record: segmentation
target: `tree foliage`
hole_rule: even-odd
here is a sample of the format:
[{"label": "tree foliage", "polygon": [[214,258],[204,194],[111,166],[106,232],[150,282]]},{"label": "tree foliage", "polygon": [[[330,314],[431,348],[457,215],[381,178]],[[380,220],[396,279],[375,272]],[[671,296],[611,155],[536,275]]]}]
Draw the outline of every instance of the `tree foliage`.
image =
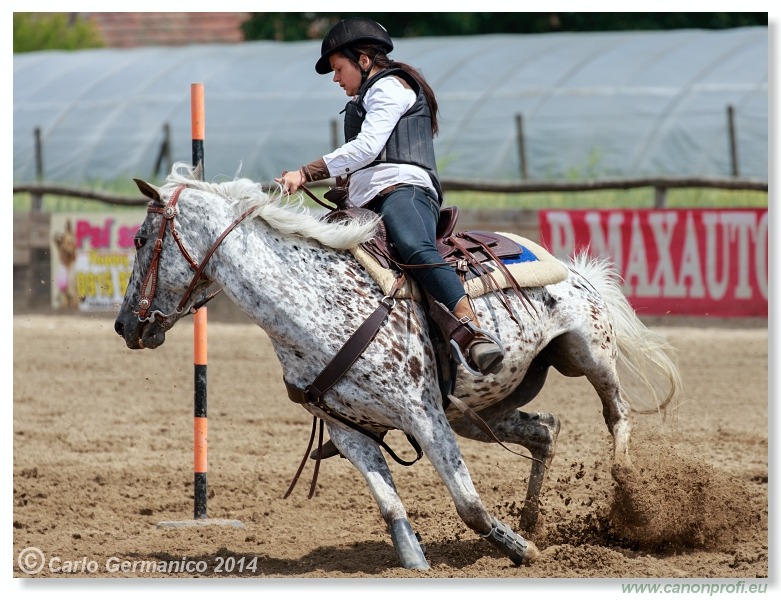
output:
[{"label": "tree foliage", "polygon": [[643,30],[680,29],[721,29],[745,26],[768,26],[768,13],[519,13],[396,13],[254,13],[242,26],[246,40],[270,39],[282,41],[321,39],[333,25],[343,18],[354,16],[365,16],[381,22],[393,37],[410,37],[464,35],[503,33],[528,33]]},{"label": "tree foliage", "polygon": [[18,53],[45,50],[75,50],[79,49],[103,47],[104,43],[96,25],[78,16],[78,13],[15,13],[13,17],[13,52]]}]

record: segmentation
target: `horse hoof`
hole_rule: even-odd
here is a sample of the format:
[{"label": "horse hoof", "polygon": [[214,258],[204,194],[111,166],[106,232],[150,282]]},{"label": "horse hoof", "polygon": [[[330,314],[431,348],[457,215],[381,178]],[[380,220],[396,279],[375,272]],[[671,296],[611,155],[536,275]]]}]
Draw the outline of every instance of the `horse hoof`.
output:
[{"label": "horse hoof", "polygon": [[511,560],[515,566],[520,566],[534,561],[539,556],[539,552],[534,544],[526,540],[512,530],[509,526],[493,517],[492,522],[492,529],[486,534],[480,535]]},{"label": "horse hoof", "polygon": [[390,530],[393,544],[403,568],[414,570],[428,570],[430,567],[426,558],[424,549],[420,542],[420,536],[412,530],[410,523],[405,519],[395,519],[390,526]]},{"label": "horse hoof", "polygon": [[523,558],[522,565],[527,566],[536,561],[540,557],[541,553],[534,543],[527,540],[528,545],[525,553]]},{"label": "horse hoof", "polygon": [[535,533],[540,527],[538,527],[539,515],[539,511],[534,509],[528,509],[524,507],[521,512],[520,519],[520,529],[527,534]]}]

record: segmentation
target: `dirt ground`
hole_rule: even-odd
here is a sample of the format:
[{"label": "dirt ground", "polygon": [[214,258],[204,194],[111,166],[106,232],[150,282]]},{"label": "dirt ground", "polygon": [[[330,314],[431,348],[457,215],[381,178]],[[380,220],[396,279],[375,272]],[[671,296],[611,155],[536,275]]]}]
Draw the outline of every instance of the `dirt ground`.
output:
[{"label": "dirt ground", "polygon": [[[291,497],[282,499],[307,446],[312,417],[285,397],[280,370],[264,332],[247,322],[209,322],[208,386],[209,416],[209,518],[239,520],[244,527],[158,527],[159,522],[191,520],[193,511],[192,453],[193,393],[192,319],[179,323],[157,351],[130,351],[114,332],[110,316],[16,315],[13,322],[13,577],[83,577],[194,577],[191,573],[151,574],[149,564],[204,570],[205,577],[412,579],[546,580],[550,579],[725,578],[768,578],[768,323],[745,327],[695,324],[656,325],[678,348],[686,399],[675,419],[663,422],[656,416],[635,416],[633,455],[655,517],[641,528],[626,525],[610,474],[610,442],[597,396],[584,379],[568,379],[552,372],[541,395],[527,408],[556,413],[563,422],[558,447],[543,495],[543,527],[531,536],[543,553],[534,565],[518,568],[464,526],[439,478],[425,459],[408,469],[389,461],[413,527],[422,536],[431,570],[422,574],[401,569],[375,502],[361,478],[345,459],[333,458],[322,463],[316,497],[307,499],[313,463],[309,464]],[[462,440],[461,448],[484,504],[499,518],[516,527],[530,464],[495,445]],[[412,451],[395,432],[386,438],[404,457]],[[43,563],[42,571],[28,576],[20,565],[31,570]]]}]

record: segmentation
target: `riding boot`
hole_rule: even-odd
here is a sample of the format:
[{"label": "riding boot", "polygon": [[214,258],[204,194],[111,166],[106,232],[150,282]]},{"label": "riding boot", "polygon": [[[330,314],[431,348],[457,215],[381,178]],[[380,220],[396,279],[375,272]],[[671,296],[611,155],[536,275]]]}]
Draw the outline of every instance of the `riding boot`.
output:
[{"label": "riding boot", "polygon": [[[469,357],[478,367],[482,373],[498,373],[501,369],[501,363],[504,357],[504,352],[501,346],[491,339],[486,336],[482,336],[478,334],[468,348],[468,353]],[[467,296],[463,296],[454,309],[453,314],[461,320],[466,319],[470,320],[476,330],[480,331],[480,325],[474,312]]]},{"label": "riding boot", "polygon": [[467,296],[463,296],[451,313],[443,304],[437,301],[432,302],[430,312],[433,320],[440,329],[444,338],[450,342],[451,352],[456,360],[475,376],[498,373],[501,369],[504,352],[498,340],[480,328]]}]

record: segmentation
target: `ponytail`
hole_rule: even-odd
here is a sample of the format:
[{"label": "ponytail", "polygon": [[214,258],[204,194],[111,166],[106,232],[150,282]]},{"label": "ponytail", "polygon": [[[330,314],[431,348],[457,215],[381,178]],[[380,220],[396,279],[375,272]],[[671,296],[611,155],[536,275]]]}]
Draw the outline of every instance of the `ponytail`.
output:
[{"label": "ponytail", "polygon": [[431,114],[432,126],[432,131],[435,136],[438,132],[438,104],[433,90],[422,75],[419,70],[407,64],[389,58],[376,47],[372,46],[362,47],[358,46],[352,48],[356,55],[365,54],[371,59],[373,64],[381,69],[392,68],[397,68],[402,70],[412,77],[420,86],[426,99]]}]

